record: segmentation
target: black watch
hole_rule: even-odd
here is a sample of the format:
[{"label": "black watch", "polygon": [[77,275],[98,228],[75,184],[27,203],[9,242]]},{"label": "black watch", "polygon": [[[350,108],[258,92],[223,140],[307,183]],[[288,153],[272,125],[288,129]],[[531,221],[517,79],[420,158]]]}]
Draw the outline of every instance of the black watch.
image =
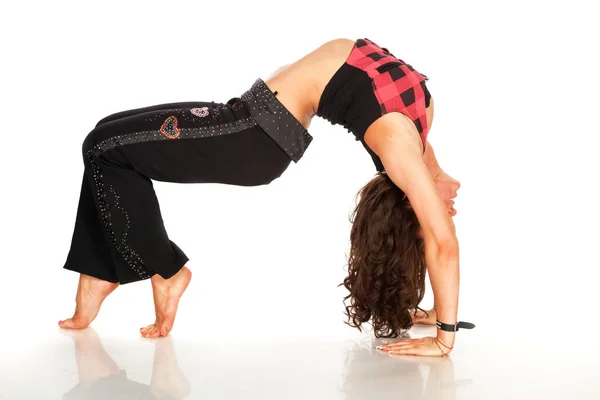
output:
[{"label": "black watch", "polygon": [[455,332],[459,330],[459,328],[468,329],[472,329],[476,326],[473,324],[468,322],[464,322],[460,321],[455,324],[447,324],[443,323],[438,320],[436,320],[436,327],[444,331]]}]

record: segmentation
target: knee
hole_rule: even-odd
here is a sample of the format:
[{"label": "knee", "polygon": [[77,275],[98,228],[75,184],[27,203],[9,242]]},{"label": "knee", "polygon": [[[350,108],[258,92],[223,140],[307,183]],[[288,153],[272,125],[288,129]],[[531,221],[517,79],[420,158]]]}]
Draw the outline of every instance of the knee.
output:
[{"label": "knee", "polygon": [[268,166],[259,177],[258,181],[256,182],[256,186],[266,185],[270,184],[277,179],[281,177],[284,171],[288,168],[291,163],[291,159],[286,157],[282,162],[278,163],[270,163]]},{"label": "knee", "polygon": [[98,121],[95,126],[96,128],[104,124],[118,119],[122,117],[123,112],[116,112],[118,113],[114,113],[107,116]]},{"label": "knee", "polygon": [[263,184],[266,185],[270,184],[274,181],[281,177],[281,176],[287,167],[274,171],[273,172],[273,173],[268,176]]},{"label": "knee", "polygon": [[93,146],[92,142],[92,138],[94,130],[91,131],[91,132],[87,134],[82,143],[82,153],[84,157],[85,158],[88,152]]},{"label": "knee", "polygon": [[99,143],[102,139],[102,132],[104,129],[97,127],[90,131],[84,139],[82,143],[82,153],[84,157],[87,157],[89,151],[92,150],[95,145]]}]

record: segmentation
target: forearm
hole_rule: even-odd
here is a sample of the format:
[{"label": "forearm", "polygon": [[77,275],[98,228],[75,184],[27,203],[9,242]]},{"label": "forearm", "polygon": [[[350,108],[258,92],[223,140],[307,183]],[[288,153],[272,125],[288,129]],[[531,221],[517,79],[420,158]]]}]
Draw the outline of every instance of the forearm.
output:
[{"label": "forearm", "polygon": [[[428,269],[431,285],[434,295],[434,308],[436,312],[437,320],[444,323],[453,324],[457,322],[460,275],[458,243],[454,237],[454,243],[442,250],[436,245],[435,253],[431,255],[427,261]],[[424,162],[432,176],[436,178],[442,171],[436,158],[433,148],[428,141],[423,158]],[[437,337],[446,345],[452,347],[455,339],[455,333],[437,329]]]},{"label": "forearm", "polygon": [[[436,311],[437,319],[441,322],[449,324],[453,324],[457,322],[460,277],[459,266],[458,245],[454,243],[449,250],[437,250],[436,254],[432,254],[427,261],[429,275],[432,289],[434,296],[434,307]],[[437,329],[437,336],[443,343],[450,347],[454,345],[455,336],[455,332],[448,332]]]},{"label": "forearm", "polygon": [[437,161],[433,148],[427,140],[426,144],[425,151],[423,155],[423,159],[425,164],[433,177],[439,174],[442,170]]}]

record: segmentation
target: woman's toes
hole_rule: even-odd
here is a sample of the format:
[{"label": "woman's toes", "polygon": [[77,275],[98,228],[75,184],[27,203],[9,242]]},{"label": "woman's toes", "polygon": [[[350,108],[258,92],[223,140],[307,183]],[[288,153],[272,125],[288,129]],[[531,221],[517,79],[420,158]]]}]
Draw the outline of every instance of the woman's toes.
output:
[{"label": "woman's toes", "polygon": [[150,336],[148,337],[155,338],[156,338],[160,336],[160,330],[156,327],[150,332]]},{"label": "woman's toes", "polygon": [[67,329],[82,329],[86,328],[89,324],[87,324],[83,321],[74,319],[75,318],[69,318],[69,319],[59,322],[59,326],[62,328]]},{"label": "woman's toes", "polygon": [[154,328],[154,324],[150,324],[152,325],[149,325],[140,329],[140,332],[143,334],[145,334],[152,330]]},{"label": "woman's toes", "polygon": [[145,328],[142,329],[142,335],[145,337],[152,337],[152,333],[155,331],[155,327],[154,325],[150,325]]},{"label": "woman's toes", "polygon": [[167,336],[169,331],[169,330],[168,326],[163,326],[162,328],[161,326],[160,332],[160,336]]}]

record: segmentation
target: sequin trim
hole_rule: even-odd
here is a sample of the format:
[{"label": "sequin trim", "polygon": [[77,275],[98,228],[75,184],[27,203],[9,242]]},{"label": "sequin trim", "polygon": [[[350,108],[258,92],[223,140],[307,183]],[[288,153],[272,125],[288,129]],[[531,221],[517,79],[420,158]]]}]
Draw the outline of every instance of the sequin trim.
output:
[{"label": "sequin trim", "polygon": [[100,211],[100,218],[109,239],[111,243],[123,257],[125,261],[133,271],[137,273],[140,279],[147,279],[152,276],[151,272],[146,268],[144,262],[141,258],[127,243],[127,235],[130,225],[129,215],[119,204],[119,197],[115,190],[110,186],[109,190],[113,196],[115,208],[122,212],[125,220],[125,227],[120,241],[118,241],[112,226],[110,206],[107,200],[107,196],[100,169],[94,159],[94,155],[92,151],[87,151],[87,157],[92,169],[94,182],[96,189],[96,195]]},{"label": "sequin trim", "polygon": [[[107,199],[107,195],[100,168],[96,162],[96,158],[102,153],[118,146],[149,141],[210,137],[231,134],[251,128],[258,125],[287,153],[294,162],[298,162],[313,138],[297,119],[282,105],[262,80],[258,79],[249,90],[244,93],[240,98],[245,104],[251,116],[237,121],[192,128],[178,128],[176,117],[170,116],[164,121],[159,130],[149,130],[117,135],[99,142],[90,148],[86,153],[87,158],[91,165],[100,209],[101,219],[110,241],[133,271],[138,274],[141,279],[148,279],[154,273],[148,269],[142,259],[127,243],[127,232],[130,226],[128,213],[119,204],[119,196],[111,185],[109,190],[114,199],[114,208],[122,213],[126,221],[122,237],[118,241],[112,228],[111,217],[111,207]],[[210,113],[207,107],[190,110],[193,115],[204,117],[211,115],[213,119],[217,117],[218,112]]]},{"label": "sequin trim", "polygon": [[275,96],[274,94],[262,79],[257,79],[250,89],[243,94],[240,98],[245,102],[249,112],[260,126],[288,155],[293,161],[297,163],[303,155],[313,138],[306,129]]},{"label": "sequin trim", "polygon": [[[205,126],[194,128],[178,128],[179,132],[178,140],[185,139],[207,137],[230,134],[254,127],[257,124],[251,116],[247,118],[238,120],[234,122]],[[89,151],[94,157],[113,148],[118,146],[148,141],[167,140],[167,137],[158,130],[147,130],[138,132],[119,135],[101,141],[94,145]]]},{"label": "sequin trim", "polygon": [[201,117],[205,117],[209,115],[209,112],[208,107],[203,107],[199,108],[193,108],[189,111],[196,116]]},{"label": "sequin trim", "polygon": [[119,204],[119,196],[111,185],[109,186],[109,190],[113,196],[114,200],[114,207],[120,211],[124,217],[125,223],[121,239],[117,248],[123,256],[125,260],[136,273],[143,279],[152,277],[151,276],[146,268],[142,259],[127,243],[127,236],[130,226],[130,222],[129,215],[125,209]]},{"label": "sequin trim", "polygon": [[170,139],[175,139],[180,136],[180,132],[177,126],[178,122],[176,117],[170,115],[164,122],[159,130],[161,134]]},{"label": "sequin trim", "polygon": [[[123,235],[118,241],[112,228],[111,217],[111,208],[107,199],[107,195],[100,168],[95,159],[102,153],[118,146],[149,141],[170,140],[174,139],[173,129],[177,129],[176,140],[216,136],[230,134],[254,127],[258,123],[251,117],[232,122],[192,128],[177,128],[175,117],[169,117],[163,123],[160,130],[150,130],[118,135],[98,142],[87,151],[86,155],[92,169],[98,202],[100,209],[100,217],[111,243],[123,257],[125,261],[134,272],[142,279],[149,279],[153,273],[145,265],[143,260],[127,243],[127,232],[129,228],[129,217],[125,210],[118,203],[119,197],[111,186],[109,190],[115,199],[113,207],[123,213],[126,223]],[[213,113],[213,117],[217,114]]]}]

